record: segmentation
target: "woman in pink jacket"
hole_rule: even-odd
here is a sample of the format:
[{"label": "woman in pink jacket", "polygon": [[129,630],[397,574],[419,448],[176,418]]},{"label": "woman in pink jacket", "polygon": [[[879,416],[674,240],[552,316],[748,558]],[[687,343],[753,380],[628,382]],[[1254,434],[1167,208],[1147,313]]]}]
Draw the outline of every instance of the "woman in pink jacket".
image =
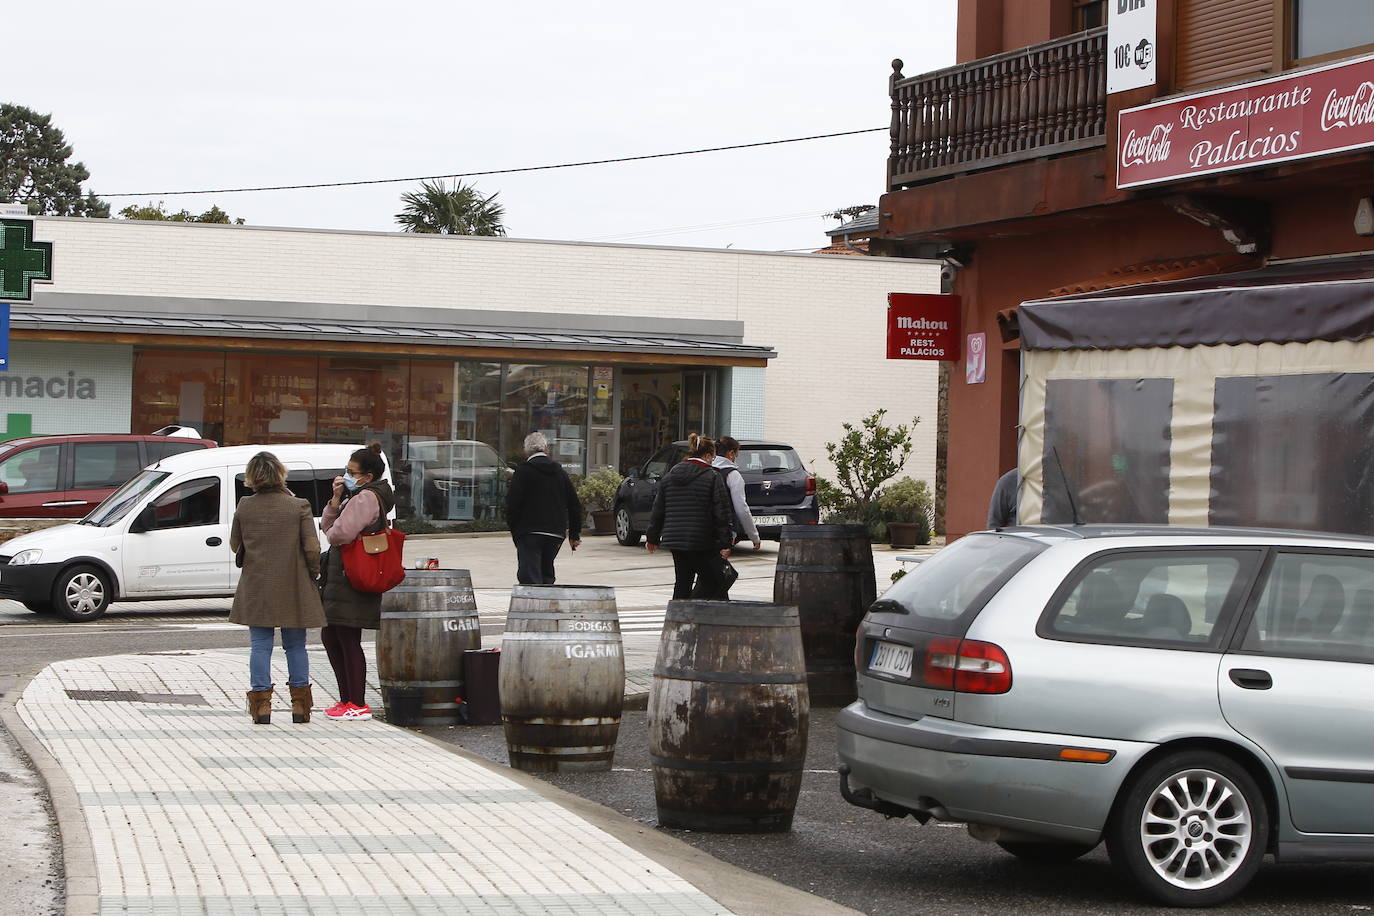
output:
[{"label": "woman in pink jacket", "polygon": [[321,630],[321,637],[339,687],[339,702],[325,711],[328,718],[342,720],[363,720],[372,718],[365,696],[365,660],[361,646],[361,630],[380,628],[381,593],[361,592],[353,588],[344,571],[341,549],[361,536],[381,531],[394,502],[392,489],[384,477],[385,470],[378,443],[351,454],[344,476],[335,478],[332,498],[323,512],[321,526],[330,545],[323,564],[322,597],[327,625]]}]

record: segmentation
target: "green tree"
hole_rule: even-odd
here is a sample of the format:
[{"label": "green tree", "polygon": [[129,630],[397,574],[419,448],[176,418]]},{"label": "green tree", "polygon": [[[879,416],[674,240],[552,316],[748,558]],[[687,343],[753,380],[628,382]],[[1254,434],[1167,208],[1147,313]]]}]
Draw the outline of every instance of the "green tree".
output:
[{"label": "green tree", "polygon": [[862,519],[870,515],[870,505],[882,484],[900,472],[913,450],[912,431],[921,419],[915,416],[909,425],[885,426],[883,421],[887,410],[881,409],[862,420],[858,428],[849,423],[842,424],[845,433],[838,443],[826,443],[827,454],[836,471],[839,487],[852,502],[853,508]]},{"label": "green tree", "polygon": [[231,219],[227,213],[216,206],[198,215],[192,214],[186,208],[172,214],[166,211],[163,202],[159,201],[156,205],[150,203],[145,205],[130,205],[119,211],[119,216],[125,219],[137,220],[190,222],[244,225],[245,220],[241,218]]},{"label": "green tree", "polygon": [[51,115],[40,115],[27,107],[0,103],[0,199],[26,204],[31,215],[79,216],[104,218],[109,216],[109,205],[88,191],[83,194],[81,184],[89,178],[89,172],[81,162],[68,162],[73,152],[60,129],[51,124]]},{"label": "green tree", "polygon": [[504,207],[496,201],[498,192],[485,197],[472,186],[458,183],[451,189],[442,180],[434,182],[421,182],[421,191],[402,194],[403,210],[395,216],[396,220],[405,232],[422,233],[491,236],[504,236],[506,232],[504,224]]}]

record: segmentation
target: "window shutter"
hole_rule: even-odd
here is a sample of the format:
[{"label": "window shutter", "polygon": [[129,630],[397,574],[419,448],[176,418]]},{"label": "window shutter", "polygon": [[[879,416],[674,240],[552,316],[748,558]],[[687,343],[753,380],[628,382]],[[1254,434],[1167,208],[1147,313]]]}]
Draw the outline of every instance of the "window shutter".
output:
[{"label": "window shutter", "polygon": [[1275,20],[1275,0],[1177,0],[1176,88],[1181,89],[1255,75],[1273,68],[1279,25]]}]

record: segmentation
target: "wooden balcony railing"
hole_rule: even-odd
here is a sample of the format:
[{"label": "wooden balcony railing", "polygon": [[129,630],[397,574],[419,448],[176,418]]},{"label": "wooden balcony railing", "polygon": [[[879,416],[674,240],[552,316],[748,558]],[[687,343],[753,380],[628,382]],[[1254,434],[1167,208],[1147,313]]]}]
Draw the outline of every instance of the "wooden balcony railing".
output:
[{"label": "wooden balcony railing", "polygon": [[892,114],[888,185],[893,190],[943,176],[1103,145],[1105,141],[1106,29],[1098,28],[1046,43],[909,78],[901,75],[902,61],[894,60],[890,88]]}]

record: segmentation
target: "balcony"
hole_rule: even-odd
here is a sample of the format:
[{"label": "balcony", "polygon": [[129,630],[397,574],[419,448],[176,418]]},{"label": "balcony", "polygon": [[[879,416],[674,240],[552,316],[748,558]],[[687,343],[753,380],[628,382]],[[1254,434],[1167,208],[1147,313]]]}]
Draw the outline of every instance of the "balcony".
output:
[{"label": "balcony", "polygon": [[895,190],[941,177],[1105,145],[1106,109],[1106,27],[1077,33],[1068,37],[914,77],[901,76],[902,61],[894,61],[890,87],[892,117],[887,189]]}]

